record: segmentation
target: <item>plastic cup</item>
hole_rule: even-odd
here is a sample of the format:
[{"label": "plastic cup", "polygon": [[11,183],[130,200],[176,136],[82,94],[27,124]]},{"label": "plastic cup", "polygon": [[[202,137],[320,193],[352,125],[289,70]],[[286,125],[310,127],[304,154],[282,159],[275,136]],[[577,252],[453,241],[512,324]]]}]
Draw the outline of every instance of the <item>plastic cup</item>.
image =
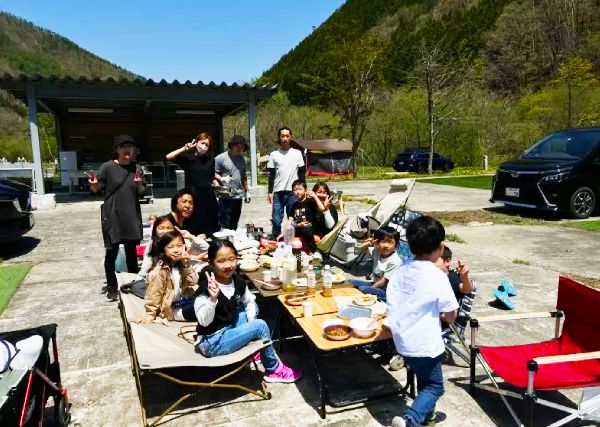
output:
[{"label": "plastic cup", "polygon": [[305,301],[302,303],[303,311],[303,316],[306,317],[312,317],[313,315],[313,302],[311,301]]}]

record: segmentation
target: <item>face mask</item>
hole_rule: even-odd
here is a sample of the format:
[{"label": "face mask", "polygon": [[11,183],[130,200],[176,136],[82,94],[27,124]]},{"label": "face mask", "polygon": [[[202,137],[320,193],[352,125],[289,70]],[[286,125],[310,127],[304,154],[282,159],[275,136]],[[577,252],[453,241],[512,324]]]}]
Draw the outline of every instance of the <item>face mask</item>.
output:
[{"label": "face mask", "polygon": [[207,153],[208,149],[207,147],[199,144],[196,147],[196,148],[198,155],[203,155]]}]

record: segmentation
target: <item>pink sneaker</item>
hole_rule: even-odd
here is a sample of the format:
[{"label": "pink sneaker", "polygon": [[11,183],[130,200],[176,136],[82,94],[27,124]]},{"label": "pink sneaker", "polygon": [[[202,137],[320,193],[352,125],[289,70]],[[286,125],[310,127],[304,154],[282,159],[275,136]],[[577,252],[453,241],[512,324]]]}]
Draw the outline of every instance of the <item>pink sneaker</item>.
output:
[{"label": "pink sneaker", "polygon": [[264,376],[264,381],[271,383],[292,383],[296,381],[302,377],[302,370],[288,367],[281,362],[280,361],[275,371],[271,373],[266,373]]},{"label": "pink sneaker", "polygon": [[256,353],[253,357],[253,361],[258,364],[259,363],[261,363],[261,357],[260,353]]}]

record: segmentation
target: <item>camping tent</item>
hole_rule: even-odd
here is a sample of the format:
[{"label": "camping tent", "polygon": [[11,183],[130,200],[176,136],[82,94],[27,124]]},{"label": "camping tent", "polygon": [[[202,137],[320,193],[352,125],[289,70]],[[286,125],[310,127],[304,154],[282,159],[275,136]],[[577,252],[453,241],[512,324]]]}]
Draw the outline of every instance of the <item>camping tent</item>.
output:
[{"label": "camping tent", "polygon": [[306,161],[307,166],[306,171],[306,175],[321,176],[332,176],[337,175],[352,174],[353,170],[351,158],[352,154],[352,142],[346,139],[322,139],[324,140],[302,141],[297,143],[305,149]]}]

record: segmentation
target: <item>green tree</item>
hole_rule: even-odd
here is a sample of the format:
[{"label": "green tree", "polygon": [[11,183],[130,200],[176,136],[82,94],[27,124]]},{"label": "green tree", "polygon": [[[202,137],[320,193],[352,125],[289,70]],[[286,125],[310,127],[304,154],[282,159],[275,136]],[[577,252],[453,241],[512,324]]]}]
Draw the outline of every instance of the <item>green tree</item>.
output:
[{"label": "green tree", "polygon": [[592,64],[589,59],[576,56],[572,56],[560,64],[558,68],[558,75],[554,81],[555,84],[564,85],[567,90],[567,127],[571,128],[573,124],[573,92],[579,88],[584,87],[589,87],[597,84],[598,81],[592,71]]}]

